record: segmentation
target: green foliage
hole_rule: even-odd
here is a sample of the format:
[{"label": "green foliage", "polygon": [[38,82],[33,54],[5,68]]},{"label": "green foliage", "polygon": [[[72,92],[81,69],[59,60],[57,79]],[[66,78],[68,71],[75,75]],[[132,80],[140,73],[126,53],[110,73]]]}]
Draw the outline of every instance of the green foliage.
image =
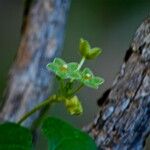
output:
[{"label": "green foliage", "polygon": [[32,150],[32,136],[29,130],[25,128],[20,126],[20,125],[13,123],[8,123],[10,122],[2,124],[0,126],[0,150]]},{"label": "green foliage", "polygon": [[49,144],[49,150],[96,150],[96,146],[93,140],[85,133],[80,131],[80,130],[73,127],[69,124],[65,122],[55,118],[49,117],[51,118],[47,118],[43,123],[42,128],[44,135],[48,138]]}]

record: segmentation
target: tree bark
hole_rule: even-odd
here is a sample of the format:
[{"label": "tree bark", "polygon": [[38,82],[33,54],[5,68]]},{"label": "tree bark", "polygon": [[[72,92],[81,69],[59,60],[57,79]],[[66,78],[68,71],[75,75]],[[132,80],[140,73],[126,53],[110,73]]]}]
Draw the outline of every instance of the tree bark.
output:
[{"label": "tree bark", "polygon": [[[64,31],[68,12],[70,3],[70,0],[34,0],[32,5],[30,5],[31,0],[27,0],[28,5],[25,10],[25,17],[23,21],[24,23],[22,29],[22,36],[20,44],[15,61],[10,70],[8,86],[6,90],[6,98],[5,102],[0,111],[0,116],[1,120],[7,120],[15,122],[26,112],[30,111],[33,107],[42,101],[47,98],[50,93],[53,78],[50,72],[46,68],[46,64],[51,61],[60,54],[62,48],[64,37]],[[29,127],[33,121],[38,117],[38,112],[30,117],[27,121],[25,121],[23,125]]]},{"label": "tree bark", "polygon": [[103,95],[99,100],[98,103],[100,106],[100,111],[94,121],[88,126],[83,129],[92,136],[96,142],[98,149],[109,150],[142,150],[144,147],[146,139],[150,132],[150,17],[143,22],[137,30],[134,37],[130,47],[126,53],[123,64],[120,71],[112,85]]}]

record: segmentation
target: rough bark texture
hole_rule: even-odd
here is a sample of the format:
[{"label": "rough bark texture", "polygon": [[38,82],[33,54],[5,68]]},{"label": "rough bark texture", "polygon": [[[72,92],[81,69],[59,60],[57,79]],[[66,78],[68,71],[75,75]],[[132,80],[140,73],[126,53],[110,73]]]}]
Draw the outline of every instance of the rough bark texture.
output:
[{"label": "rough bark texture", "polygon": [[[8,86],[6,92],[6,99],[5,103],[2,108],[0,113],[0,117],[2,120],[17,121],[20,117],[22,115],[26,112],[30,110],[36,105],[47,97],[50,93],[50,88],[52,84],[52,76],[46,68],[46,64],[51,61],[59,54],[62,48],[63,41],[64,37],[64,30],[67,16],[70,3],[70,0],[34,0],[34,1],[29,10],[29,5],[25,10],[25,14],[26,16],[24,20],[24,24],[22,30],[22,37],[16,58],[14,63],[10,71],[9,78]],[[25,126],[30,126],[32,121],[38,116],[38,112],[32,116],[26,121],[24,123]],[[32,0],[27,0],[28,4]]]},{"label": "rough bark texture", "polygon": [[144,147],[145,141],[147,137],[150,132],[150,18],[147,18],[140,26],[136,32],[130,47],[126,54],[122,67],[111,88],[105,92],[103,96],[99,100],[98,102],[100,106],[100,111],[94,121],[87,127],[85,129],[94,139],[97,143],[98,149],[111,150],[142,150]]}]

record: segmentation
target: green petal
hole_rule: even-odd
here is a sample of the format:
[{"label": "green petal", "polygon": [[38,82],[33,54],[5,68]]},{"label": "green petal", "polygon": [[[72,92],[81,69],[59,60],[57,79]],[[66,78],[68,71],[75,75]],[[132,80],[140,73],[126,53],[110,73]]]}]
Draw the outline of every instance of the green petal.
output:
[{"label": "green petal", "polygon": [[[105,80],[99,77],[94,76],[92,72],[89,68],[85,68],[82,73],[82,77],[81,82],[85,85],[89,87],[97,89],[99,85],[101,85],[104,81]],[[89,76],[89,80],[87,76],[88,75],[91,75],[91,77]]]},{"label": "green petal", "polygon": [[104,79],[99,77],[93,77],[92,82],[98,85],[100,85],[104,83]]},{"label": "green petal", "polygon": [[47,68],[55,73],[60,71],[59,67],[60,69],[60,66],[64,66],[62,65],[66,64],[64,60],[63,62],[63,60],[59,58],[55,58],[54,61],[48,64],[47,63]]},{"label": "green petal", "polygon": [[87,75],[88,74],[92,76],[93,78],[93,73],[92,72],[89,68],[85,68],[82,73],[82,75],[83,77]]},{"label": "green petal", "polygon": [[[89,68],[85,68],[82,73],[82,75],[81,82],[87,86],[90,86],[90,81],[93,77],[93,73],[92,72]],[[87,75],[89,75],[89,80],[87,76]],[[90,78],[90,76],[91,76],[91,77]]]},{"label": "green petal", "polygon": [[68,72],[70,71],[68,71],[69,69],[68,67],[68,70],[64,71],[62,69],[63,66],[66,65],[67,65],[65,61],[60,58],[55,58],[53,62],[48,64],[47,67],[48,69],[52,71],[58,76],[63,79],[65,79],[69,78]]},{"label": "green petal", "polygon": [[95,89],[99,89],[98,88],[104,81],[105,80],[99,77],[93,77],[92,79],[88,81],[84,81],[85,85],[87,85],[87,86]]},{"label": "green petal", "polygon": [[69,75],[71,79],[77,79],[75,80],[81,79],[81,77],[80,73],[77,69],[78,67],[78,63],[71,62],[73,63],[69,63],[68,66],[68,75]]},{"label": "green petal", "polygon": [[78,71],[76,72],[72,72],[74,73],[69,74],[70,78],[73,79],[80,80],[81,78],[80,72]]},{"label": "green petal", "polygon": [[47,66],[48,69],[55,73],[55,75],[56,75],[63,79],[67,79],[68,77],[68,71],[64,72],[61,70],[61,67],[53,63],[49,63]]},{"label": "green petal", "polygon": [[81,38],[80,41],[80,47],[79,47],[81,55],[85,57],[86,57],[87,53],[88,54],[90,50],[90,45],[88,41]]},{"label": "green petal", "polygon": [[91,83],[91,79],[90,81],[83,81],[84,85],[86,85],[88,87],[96,89],[99,87],[92,82]]},{"label": "green petal", "polygon": [[69,77],[68,72],[64,72],[60,71],[56,73],[58,74],[57,75],[61,78],[64,79],[68,79]]},{"label": "green petal", "polygon": [[66,64],[66,63],[63,59],[59,58],[55,58],[53,62],[55,64],[59,66]]},{"label": "green petal", "polygon": [[86,58],[88,59],[92,59],[96,57],[101,54],[102,50],[100,48],[96,47],[94,49],[93,47],[87,55]]},{"label": "green petal", "polygon": [[78,66],[78,63],[72,62],[67,64],[68,66],[69,71],[73,71],[72,72],[77,70]]},{"label": "green petal", "polygon": [[56,64],[52,63],[51,63],[47,64],[48,71],[49,70],[50,70],[54,72],[54,73],[59,72],[59,68]]}]

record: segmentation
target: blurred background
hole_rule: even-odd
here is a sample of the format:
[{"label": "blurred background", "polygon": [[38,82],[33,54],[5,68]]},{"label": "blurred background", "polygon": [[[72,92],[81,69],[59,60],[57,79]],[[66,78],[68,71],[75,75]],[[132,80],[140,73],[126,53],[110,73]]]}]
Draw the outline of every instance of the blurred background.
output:
[{"label": "blurred background", "polygon": [[[103,51],[102,55],[97,59],[93,61],[88,61],[84,66],[88,65],[92,69],[95,74],[99,75],[105,79],[105,83],[98,90],[94,90],[87,88],[83,89],[79,95],[84,107],[84,114],[79,117],[70,117],[66,111],[65,108],[59,105],[56,106],[49,112],[54,116],[65,119],[77,127],[81,127],[91,122],[98,111],[98,107],[96,103],[98,99],[101,95],[112,83],[114,78],[119,70],[123,60],[124,55],[130,44],[132,37],[140,23],[150,14],[150,0],[81,0],[72,0],[70,11],[68,19],[65,38],[62,56],[66,61],[80,61],[80,55],[78,51],[79,39],[82,37],[90,41],[91,45],[101,47]],[[24,1],[22,0],[0,0],[0,65],[0,98],[2,101],[2,97],[6,84],[8,71],[12,63],[18,47],[20,39],[20,32],[22,20],[23,7]],[[45,149],[45,144],[44,140],[40,140],[39,144],[42,146],[37,149]],[[150,150],[150,147],[147,146],[147,150]]]}]

